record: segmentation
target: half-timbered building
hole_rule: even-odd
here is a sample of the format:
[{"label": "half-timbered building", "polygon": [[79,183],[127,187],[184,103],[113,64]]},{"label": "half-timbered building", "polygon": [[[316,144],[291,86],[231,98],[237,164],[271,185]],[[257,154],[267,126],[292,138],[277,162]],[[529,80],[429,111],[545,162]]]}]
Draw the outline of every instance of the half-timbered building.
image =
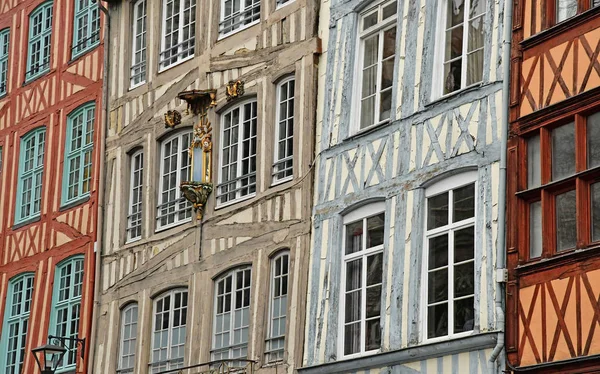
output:
[{"label": "half-timbered building", "polygon": [[189,0],[141,0],[110,2],[111,48],[109,81],[110,115],[105,157],[106,170],[104,237],[102,249],[100,307],[95,344],[93,373],[197,373],[211,369],[269,373],[293,372],[302,361],[307,262],[310,227],[317,55],[321,46],[316,36],[317,4],[306,0],[205,1]]},{"label": "half-timbered building", "polygon": [[94,293],[95,261],[94,245],[97,237],[97,220],[101,153],[97,150],[103,138],[102,90],[103,74],[103,16],[95,0],[1,0],[0,5],[0,319],[0,369],[2,373],[30,373],[39,372],[31,349],[49,343],[64,346],[67,350],[56,372],[87,373]]},{"label": "half-timbered building", "polygon": [[519,0],[514,2],[513,42],[511,68],[511,128],[508,146],[508,234],[507,238],[509,277],[507,289],[507,324],[506,347],[509,363],[514,372],[551,373],[590,373],[600,371],[600,330],[597,325],[600,318],[600,247],[600,2],[591,0],[555,1]]}]

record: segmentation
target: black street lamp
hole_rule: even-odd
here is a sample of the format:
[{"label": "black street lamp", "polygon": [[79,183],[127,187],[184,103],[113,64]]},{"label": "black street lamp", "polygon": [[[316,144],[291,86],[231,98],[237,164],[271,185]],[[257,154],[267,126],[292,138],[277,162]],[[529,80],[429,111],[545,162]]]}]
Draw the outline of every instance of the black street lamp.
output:
[{"label": "black street lamp", "polygon": [[39,347],[32,349],[33,354],[40,370],[42,374],[54,374],[56,370],[61,362],[67,350],[63,347],[56,345],[50,344],[46,344]]}]

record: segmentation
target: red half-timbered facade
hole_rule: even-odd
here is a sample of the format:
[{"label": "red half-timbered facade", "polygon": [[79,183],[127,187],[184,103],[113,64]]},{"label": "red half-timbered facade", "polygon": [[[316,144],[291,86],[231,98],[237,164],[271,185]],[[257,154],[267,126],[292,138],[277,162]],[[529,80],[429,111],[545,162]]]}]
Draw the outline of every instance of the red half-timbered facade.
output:
[{"label": "red half-timbered facade", "polygon": [[84,349],[81,345],[66,354],[57,372],[87,372],[89,337],[91,333],[95,267],[94,247],[97,235],[99,165],[101,158],[100,145],[103,138],[102,84],[104,51],[103,32],[104,16],[95,2],[77,0],[0,0],[0,132],[0,373],[38,373],[38,368],[31,350],[48,342],[49,335],[88,340]]},{"label": "red half-timbered facade", "polygon": [[510,133],[507,152],[508,168],[507,208],[509,281],[507,291],[506,349],[509,366],[514,372],[563,373],[600,373],[600,0],[515,0],[514,5],[513,38],[511,69]]}]

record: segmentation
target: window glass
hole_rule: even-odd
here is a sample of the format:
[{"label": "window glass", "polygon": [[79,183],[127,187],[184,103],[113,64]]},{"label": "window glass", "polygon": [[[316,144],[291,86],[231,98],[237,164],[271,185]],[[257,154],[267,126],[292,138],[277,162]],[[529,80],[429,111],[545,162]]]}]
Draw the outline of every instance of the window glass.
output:
[{"label": "window glass", "polygon": [[134,373],[137,332],[138,309],[137,304],[131,304],[122,311],[121,316],[122,323],[121,326],[120,357],[117,373],[121,374]]},{"label": "window glass", "polygon": [[100,11],[98,4],[95,0],[75,0],[75,16],[74,23],[73,46],[72,51],[73,57],[80,55],[99,44],[100,38]]},{"label": "window glass", "polygon": [[0,97],[7,93],[8,77],[8,64],[9,48],[10,34],[9,29],[5,29],[0,31]]},{"label": "window glass", "polygon": [[295,81],[291,79],[280,83],[277,88],[277,98],[278,103],[277,116],[275,154],[275,162],[273,168],[273,177],[274,181],[280,181],[288,179],[293,176],[293,145],[294,123],[294,97]]},{"label": "window glass", "polygon": [[15,222],[18,223],[39,216],[41,208],[42,190],[42,181],[44,165],[45,138],[46,134],[45,128],[40,128],[30,133],[21,139],[19,174],[19,184],[17,194],[17,209]]},{"label": "window glass", "polygon": [[558,180],[573,175],[575,172],[575,132],[574,123],[569,123],[569,124],[558,127],[552,130],[552,180]]},{"label": "window glass", "polygon": [[221,36],[227,35],[237,30],[240,30],[247,27],[260,19],[260,0],[221,0],[221,20],[219,24],[219,32]]},{"label": "window glass", "polygon": [[529,204],[529,213],[530,219],[529,223],[530,227],[529,251],[530,251],[529,255],[531,259],[540,257],[542,254],[542,212],[541,201],[537,201]]},{"label": "window glass", "polygon": [[154,312],[152,336],[151,357],[151,361],[150,365],[151,373],[158,373],[162,371],[175,369],[183,367],[185,351],[188,296],[187,290],[180,289],[171,291],[159,297],[154,303]]},{"label": "window glass", "polygon": [[541,171],[540,140],[540,136],[536,135],[528,139],[527,146],[527,156],[528,184],[528,188],[533,188],[541,185]]},{"label": "window glass", "polygon": [[587,167],[590,168],[600,166],[600,112],[594,114],[587,117]]},{"label": "window glass", "polygon": [[2,353],[3,357],[0,362],[4,361],[4,373],[21,373],[26,352],[25,349],[32,301],[34,274],[21,275],[10,281],[8,287],[8,295],[6,299],[6,303],[4,329],[2,336]]},{"label": "window glass", "polygon": [[561,22],[576,15],[578,7],[578,0],[556,0],[556,11],[557,9],[556,18],[556,23]]},{"label": "window glass", "polygon": [[287,313],[289,266],[289,253],[285,252],[272,259],[271,282],[271,289],[269,329],[266,350],[265,354],[266,358],[266,362],[274,362],[283,360],[284,356]]},{"label": "window glass", "polygon": [[130,192],[129,211],[127,223],[127,237],[129,241],[141,238],[142,220],[142,205],[143,183],[143,152],[138,150],[131,158]]},{"label": "window glass", "polygon": [[196,12],[196,0],[163,0],[163,18],[162,41],[162,51],[160,54],[160,68],[166,68],[195,54],[195,34]]},{"label": "window glass", "polygon": [[577,237],[576,203],[576,194],[575,189],[555,196],[556,202],[556,213],[557,251],[575,248]]},{"label": "window glass", "polygon": [[29,27],[28,58],[27,63],[26,80],[29,81],[43,74],[49,70],[50,66],[50,56],[53,10],[53,3],[49,1],[39,6],[30,14]]},{"label": "window glass", "polygon": [[592,217],[592,241],[600,241],[600,183],[595,183],[591,185],[591,201],[592,207],[591,211]]},{"label": "window glass", "polygon": [[146,58],[147,38],[146,34],[147,2],[146,0],[138,0],[133,7],[133,13],[132,52],[132,57],[130,73],[130,83],[132,87],[142,84],[146,78]]},{"label": "window glass", "polygon": [[91,190],[93,145],[95,110],[95,103],[89,103],[71,113],[67,117],[68,126],[67,131],[65,165],[65,175],[63,179],[63,205],[77,200],[83,197],[88,196]]}]

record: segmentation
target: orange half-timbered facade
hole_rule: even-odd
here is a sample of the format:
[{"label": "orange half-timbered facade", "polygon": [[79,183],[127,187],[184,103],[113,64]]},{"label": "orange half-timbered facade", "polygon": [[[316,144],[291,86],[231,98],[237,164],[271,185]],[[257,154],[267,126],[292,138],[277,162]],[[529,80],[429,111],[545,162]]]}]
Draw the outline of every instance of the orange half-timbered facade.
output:
[{"label": "orange half-timbered facade", "polygon": [[509,366],[514,372],[565,373],[600,373],[600,0],[516,0],[514,5],[510,116],[511,121],[507,153],[508,167],[507,205],[508,233],[507,237],[509,277],[506,310],[507,318],[506,347]]},{"label": "orange half-timbered facade", "polygon": [[[98,149],[103,138],[102,84],[104,55],[103,48],[104,16],[94,0],[0,0],[0,367],[0,373],[39,373],[31,350],[48,342],[66,344],[67,351],[56,373],[87,373],[89,338],[91,332],[95,268],[95,244],[97,236],[98,194],[101,153]],[[88,341],[88,345],[76,344],[75,338]],[[49,336],[72,339],[52,340]]]}]

